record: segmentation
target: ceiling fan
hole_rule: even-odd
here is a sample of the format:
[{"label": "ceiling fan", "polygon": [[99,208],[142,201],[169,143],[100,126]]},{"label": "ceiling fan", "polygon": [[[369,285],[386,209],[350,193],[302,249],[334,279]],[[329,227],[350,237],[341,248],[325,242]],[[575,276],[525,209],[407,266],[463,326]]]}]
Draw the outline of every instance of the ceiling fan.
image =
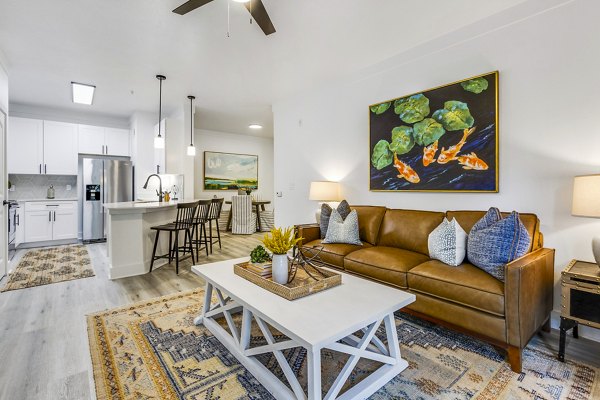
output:
[{"label": "ceiling fan", "polygon": [[[254,19],[266,35],[270,35],[276,31],[271,20],[261,0],[234,0],[238,2],[243,2],[245,6],[251,14]],[[189,0],[186,2],[172,11],[181,15],[184,15],[204,5],[213,1],[214,0]]]}]

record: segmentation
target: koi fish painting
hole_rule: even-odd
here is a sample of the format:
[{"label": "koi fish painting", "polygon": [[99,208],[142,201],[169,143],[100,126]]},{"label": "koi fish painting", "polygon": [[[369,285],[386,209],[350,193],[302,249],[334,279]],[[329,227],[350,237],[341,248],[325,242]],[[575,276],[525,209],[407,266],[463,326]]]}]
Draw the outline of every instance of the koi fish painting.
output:
[{"label": "koi fish painting", "polygon": [[498,72],[496,71],[399,98],[371,105],[369,109],[370,123],[370,191],[425,191],[458,192],[498,192]]}]

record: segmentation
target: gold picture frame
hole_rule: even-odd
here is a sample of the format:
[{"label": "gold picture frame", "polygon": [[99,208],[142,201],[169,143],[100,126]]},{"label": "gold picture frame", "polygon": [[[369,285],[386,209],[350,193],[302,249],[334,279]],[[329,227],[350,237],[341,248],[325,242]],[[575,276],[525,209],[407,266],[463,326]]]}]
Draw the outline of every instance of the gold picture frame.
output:
[{"label": "gold picture frame", "polygon": [[499,193],[499,71],[493,71],[382,102],[369,105],[369,133],[370,191],[383,192],[405,191],[418,192]]}]

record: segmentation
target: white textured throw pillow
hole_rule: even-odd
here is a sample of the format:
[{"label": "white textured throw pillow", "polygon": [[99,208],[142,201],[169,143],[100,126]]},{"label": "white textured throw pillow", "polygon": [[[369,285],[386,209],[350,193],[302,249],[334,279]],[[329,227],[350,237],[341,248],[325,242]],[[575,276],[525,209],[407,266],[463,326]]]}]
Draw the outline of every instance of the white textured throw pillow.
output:
[{"label": "white textured throw pillow", "polygon": [[467,241],[468,235],[454,218],[449,222],[445,217],[443,222],[431,232],[428,238],[428,244],[429,254],[432,259],[436,259],[448,265],[457,266],[461,264],[465,258],[466,254]]},{"label": "white textured throw pillow", "polygon": [[326,236],[322,243],[341,243],[358,245],[362,245],[359,236],[358,214],[356,210],[352,210],[344,220],[338,211],[334,209],[331,215],[327,231]]}]

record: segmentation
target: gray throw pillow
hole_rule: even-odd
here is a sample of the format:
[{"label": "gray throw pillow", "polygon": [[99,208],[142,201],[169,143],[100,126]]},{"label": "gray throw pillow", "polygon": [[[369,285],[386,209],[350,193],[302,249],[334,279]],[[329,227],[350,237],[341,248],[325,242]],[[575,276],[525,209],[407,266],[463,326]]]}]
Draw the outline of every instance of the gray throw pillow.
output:
[{"label": "gray throw pillow", "polygon": [[[329,223],[330,218],[333,209],[328,203],[323,203],[321,207],[320,229],[321,239],[325,239]],[[350,214],[351,210],[349,205],[346,200],[342,200],[338,206],[337,210],[343,220]]]},{"label": "gray throw pillow", "polygon": [[460,225],[454,218],[449,222],[445,217],[443,222],[431,232],[428,238],[428,248],[430,257],[452,266],[457,266],[461,264],[465,258],[466,254],[467,240],[467,234]]},{"label": "gray throw pillow", "polygon": [[357,214],[356,210],[352,210],[345,220],[341,216],[337,210],[332,210],[326,237],[321,243],[340,243],[358,245],[362,245],[359,236],[358,214]]}]

